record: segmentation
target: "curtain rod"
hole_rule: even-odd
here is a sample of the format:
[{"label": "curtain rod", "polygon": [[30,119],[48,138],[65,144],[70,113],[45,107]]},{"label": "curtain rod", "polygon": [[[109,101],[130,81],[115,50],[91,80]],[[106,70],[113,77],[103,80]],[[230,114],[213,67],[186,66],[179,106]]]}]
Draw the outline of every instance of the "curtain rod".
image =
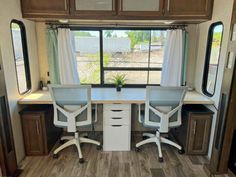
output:
[{"label": "curtain rod", "polygon": [[173,24],[169,25],[155,24],[156,25],[150,24],[127,24],[119,23],[113,24],[115,23],[101,24],[90,23],[78,24],[67,24],[51,23],[47,23],[45,24],[49,26],[49,28],[55,28],[53,29],[62,28],[80,28],[78,27],[87,28],[122,28],[122,27],[126,28],[130,27],[145,28],[156,28],[171,29],[181,29],[186,30],[184,29],[188,26],[185,24]]}]

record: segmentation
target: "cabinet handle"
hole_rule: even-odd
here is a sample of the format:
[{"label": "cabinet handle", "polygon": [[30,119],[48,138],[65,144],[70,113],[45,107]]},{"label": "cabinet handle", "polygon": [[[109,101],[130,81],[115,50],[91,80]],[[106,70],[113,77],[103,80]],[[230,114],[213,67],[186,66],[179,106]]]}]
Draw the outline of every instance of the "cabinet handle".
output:
[{"label": "cabinet handle", "polygon": [[168,2],[167,6],[167,10],[169,13],[170,9],[170,0],[167,0],[167,4]]},{"label": "cabinet handle", "polygon": [[36,124],[36,129],[38,136],[40,133],[39,128],[39,124],[37,119]]},{"label": "cabinet handle", "polygon": [[65,10],[67,10],[67,0],[64,0]]},{"label": "cabinet handle", "polygon": [[195,136],[196,132],[196,127],[197,123],[198,122],[194,121],[194,126],[193,133]]},{"label": "cabinet handle", "polygon": [[118,119],[122,119],[122,117],[113,117],[111,118],[117,120]]},{"label": "cabinet handle", "polygon": [[123,125],[112,125],[112,127],[121,127]]},{"label": "cabinet handle", "polygon": [[122,110],[110,110],[113,112],[120,112],[124,110]]}]

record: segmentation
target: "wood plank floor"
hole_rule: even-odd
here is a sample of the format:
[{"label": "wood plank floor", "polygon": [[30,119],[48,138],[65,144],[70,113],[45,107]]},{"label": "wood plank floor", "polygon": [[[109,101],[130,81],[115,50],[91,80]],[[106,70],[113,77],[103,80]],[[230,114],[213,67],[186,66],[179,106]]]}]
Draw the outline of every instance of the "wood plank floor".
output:
[{"label": "wood plank floor", "polygon": [[[20,166],[24,171],[20,177],[207,177],[202,165],[208,161],[203,156],[194,156],[180,155],[174,148],[163,145],[163,149],[164,163],[158,163],[157,147],[153,144],[143,146],[142,151],[138,153],[133,150],[129,152],[105,152],[96,150],[96,146],[93,145],[83,144],[82,149],[85,160],[85,164],[80,164],[78,156],[75,147],[70,147],[61,152],[58,159],[53,159],[51,155],[35,157],[26,157],[22,162]],[[141,140],[141,138],[136,136],[132,140],[133,148],[135,143]]]}]

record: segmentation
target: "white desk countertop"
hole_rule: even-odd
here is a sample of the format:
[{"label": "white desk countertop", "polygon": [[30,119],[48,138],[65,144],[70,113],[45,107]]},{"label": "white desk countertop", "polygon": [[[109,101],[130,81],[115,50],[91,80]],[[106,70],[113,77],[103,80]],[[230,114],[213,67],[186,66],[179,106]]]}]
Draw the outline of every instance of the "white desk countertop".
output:
[{"label": "white desk countertop", "polygon": [[[109,103],[144,103],[145,101],[145,88],[122,88],[122,92],[116,92],[116,88],[92,88],[92,93],[91,97],[92,103],[100,104]],[[28,94],[18,101],[18,104],[52,104],[52,100],[49,92],[47,91],[36,91],[36,92]],[[214,104],[214,101],[199,93],[195,91],[188,91],[186,95],[184,100],[184,104]]]}]

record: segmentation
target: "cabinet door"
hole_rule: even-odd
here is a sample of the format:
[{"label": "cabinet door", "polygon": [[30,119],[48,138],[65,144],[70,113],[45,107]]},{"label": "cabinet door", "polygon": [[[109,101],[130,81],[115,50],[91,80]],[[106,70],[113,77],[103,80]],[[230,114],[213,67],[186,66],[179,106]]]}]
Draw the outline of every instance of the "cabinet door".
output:
[{"label": "cabinet door", "polygon": [[211,128],[211,115],[193,115],[192,113],[189,127],[188,148],[188,153],[191,154],[206,154],[208,150],[209,141],[209,137]]},{"label": "cabinet door", "polygon": [[[115,5],[115,0],[71,0],[70,2],[70,6],[71,14],[76,15],[80,15],[80,17],[87,16],[87,17],[89,16],[107,15],[114,15],[116,14]],[[106,18],[104,16],[102,17]]]},{"label": "cabinet door", "polygon": [[42,128],[41,119],[40,115],[34,114],[27,114],[22,116],[22,123],[24,138],[26,153],[28,155],[43,155],[44,153],[44,146]]},{"label": "cabinet door", "polygon": [[22,6],[23,16],[32,15],[44,15],[51,16],[49,15],[58,16],[69,15],[69,0],[21,0]]},{"label": "cabinet door", "polygon": [[197,18],[195,19],[203,18],[203,19],[207,18],[211,19],[212,9],[213,0],[166,0],[165,3],[165,16],[181,18],[182,16],[183,20],[185,17],[186,19],[190,18],[192,19]]},{"label": "cabinet door", "polygon": [[118,14],[120,15],[135,16],[155,16],[153,17],[161,16],[163,15],[164,1],[165,0],[119,0],[119,10]]}]

